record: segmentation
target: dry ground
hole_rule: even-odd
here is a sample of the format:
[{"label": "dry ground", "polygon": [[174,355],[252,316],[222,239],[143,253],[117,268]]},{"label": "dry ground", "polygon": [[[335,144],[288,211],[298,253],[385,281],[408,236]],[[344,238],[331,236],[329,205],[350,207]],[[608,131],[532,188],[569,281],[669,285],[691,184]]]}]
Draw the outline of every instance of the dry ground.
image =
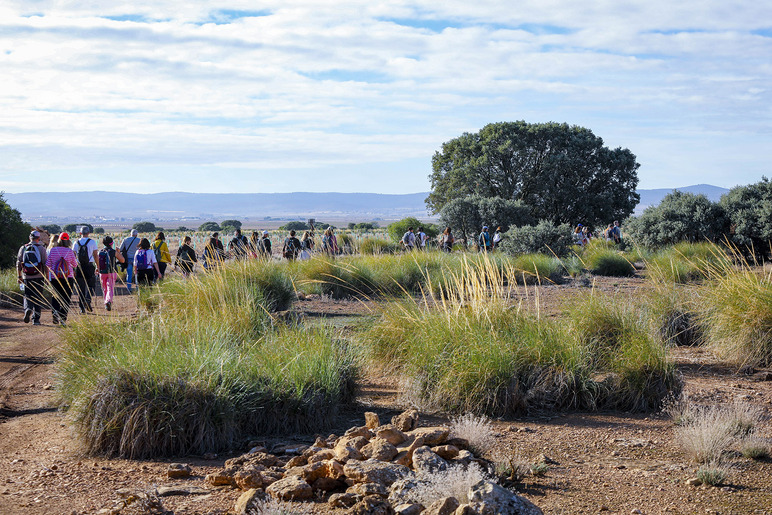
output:
[{"label": "dry ground", "polygon": [[[543,453],[556,462],[544,477],[526,479],[519,491],[548,513],[772,513],[772,461],[756,462],[739,457],[734,460],[729,485],[722,488],[697,488],[684,485],[697,468],[676,445],[672,422],[660,414],[596,413],[567,413],[495,421],[498,434],[497,455],[515,454],[530,460]],[[195,477],[181,482],[166,479],[165,472],[171,460],[133,461],[81,456],[65,415],[55,408],[55,361],[61,328],[51,325],[50,314],[44,314],[42,327],[22,324],[22,310],[0,307],[0,514],[91,513],[112,505],[118,489],[145,490],[149,488],[175,484],[207,488],[203,476],[221,466],[230,455],[180,457],[174,461],[191,463]],[[772,412],[772,382],[759,382],[720,363],[700,348],[679,348],[673,354],[690,396],[701,401],[721,403],[737,399],[763,407],[768,417]],[[372,375],[362,379],[359,400],[339,415],[334,432],[363,423],[363,411],[373,410],[388,418],[402,407],[392,381]],[[240,493],[230,489],[212,489],[206,494],[163,497],[164,506],[178,514],[227,513]],[[312,297],[298,302],[295,309],[306,313],[309,319],[322,316],[337,324],[347,325],[374,308],[371,302],[333,301]],[[543,314],[555,315],[560,299],[583,290],[580,284],[540,288],[538,299]],[[640,278],[598,281],[597,287],[631,296],[644,286]],[[85,316],[127,316],[135,311],[134,296],[117,296],[114,311],[108,315],[97,300],[95,313]],[[287,435],[267,441],[268,445],[280,441],[311,441],[314,435]],[[768,418],[761,429],[761,436],[772,437]],[[319,512],[326,513],[326,504],[317,504]]]}]

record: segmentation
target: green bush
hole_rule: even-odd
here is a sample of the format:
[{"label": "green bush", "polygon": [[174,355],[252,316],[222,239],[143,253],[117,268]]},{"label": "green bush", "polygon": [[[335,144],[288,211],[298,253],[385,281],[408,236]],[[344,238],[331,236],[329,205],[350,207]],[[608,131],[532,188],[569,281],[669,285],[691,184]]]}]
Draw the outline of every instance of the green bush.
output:
[{"label": "green bush", "polygon": [[635,275],[635,269],[632,264],[622,253],[611,247],[606,246],[604,241],[598,244],[588,245],[582,254],[581,258],[586,268],[592,273],[596,275],[618,277],[625,277]]},{"label": "green bush", "polygon": [[413,217],[408,217],[391,224],[387,227],[388,234],[394,242],[399,242],[409,227],[413,227],[416,235],[419,227],[423,227],[425,233],[428,237],[431,240],[435,239],[439,233],[439,231],[436,225],[429,223],[424,223]]},{"label": "green bush", "polygon": [[760,182],[753,184],[734,188],[721,197],[720,204],[725,212],[732,230],[732,241],[744,249],[753,248],[755,254],[765,255],[770,252],[770,242],[772,242],[772,182],[765,176]]},{"label": "green bush", "polygon": [[549,255],[566,256],[572,243],[571,228],[566,224],[556,226],[547,221],[542,221],[535,225],[527,225],[510,229],[501,245],[502,251],[511,255],[537,253],[544,253]]},{"label": "green bush", "polygon": [[729,263],[730,259],[723,248],[715,244],[704,242],[699,243],[687,242],[681,242],[671,247],[658,251],[646,260],[647,276],[657,282],[666,283],[685,283],[706,278],[714,271],[724,269]]},{"label": "green bush", "polygon": [[624,224],[626,236],[630,237],[636,244],[651,248],[655,248],[674,244],[682,241],[699,242],[720,240],[729,230],[724,210],[719,204],[711,202],[706,196],[675,191],[666,196],[658,205],[646,208],[640,216],[629,218]]},{"label": "green bush", "polygon": [[642,307],[646,312],[654,333],[661,341],[668,345],[683,346],[694,346],[704,344],[704,335],[703,328],[699,322],[695,305],[694,290],[674,285],[670,287],[657,286],[644,298]]},{"label": "green bush", "polygon": [[17,210],[12,208],[4,199],[1,191],[0,194],[0,233],[2,236],[0,239],[0,270],[7,268],[11,268],[15,269],[17,253],[20,247],[29,242],[29,234],[32,228],[22,220],[21,213]]},{"label": "green bush", "polygon": [[512,264],[517,282],[521,284],[533,284],[547,282],[555,283],[556,284],[562,282],[563,266],[557,258],[543,254],[535,253],[515,256],[512,260]]}]

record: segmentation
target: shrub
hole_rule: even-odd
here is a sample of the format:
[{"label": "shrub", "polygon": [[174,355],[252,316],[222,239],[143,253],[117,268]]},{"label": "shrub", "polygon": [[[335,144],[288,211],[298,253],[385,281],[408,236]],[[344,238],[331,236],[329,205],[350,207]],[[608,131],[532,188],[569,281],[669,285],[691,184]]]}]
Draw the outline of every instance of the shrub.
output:
[{"label": "shrub", "polygon": [[605,248],[598,246],[593,247],[588,248],[582,256],[582,259],[587,269],[592,273],[596,275],[619,277],[625,277],[635,275],[635,269],[629,260],[619,252],[611,248]]},{"label": "shrub", "polygon": [[412,226],[417,234],[419,227],[423,227],[424,231],[431,241],[440,233],[436,225],[428,223],[424,223],[413,217],[408,217],[391,224],[387,227],[388,234],[395,243],[400,241],[404,233]]},{"label": "shrub", "polygon": [[394,254],[399,250],[399,246],[388,240],[377,238],[365,238],[360,242],[359,249],[360,253],[365,255],[384,254]]},{"label": "shrub", "polygon": [[208,221],[201,224],[198,229],[199,232],[205,232],[207,233],[218,232],[222,229],[218,223],[212,221]]},{"label": "shrub", "polygon": [[744,248],[754,248],[756,253],[766,254],[770,249],[770,241],[772,241],[772,182],[764,176],[761,182],[749,185],[736,187],[721,197],[720,204],[724,210],[732,228],[732,241]]},{"label": "shrub", "polygon": [[682,405],[681,416],[682,423],[676,430],[677,436],[684,450],[698,463],[720,462],[723,458],[724,453],[728,451],[736,441],[746,439],[753,434],[757,425],[761,419],[761,412],[756,408],[747,404],[737,403],[726,405],[703,407],[692,406],[687,402]]},{"label": "shrub", "polygon": [[501,250],[511,255],[535,253],[544,253],[550,255],[562,256],[567,255],[572,242],[571,229],[567,224],[555,225],[547,221],[542,221],[535,225],[528,225],[511,229],[506,233],[506,237],[501,246]]},{"label": "shrub", "polygon": [[701,466],[697,471],[696,476],[701,482],[703,484],[711,486],[720,486],[726,481],[728,474],[725,468],[716,463],[713,463],[706,466]]},{"label": "shrub", "polygon": [[740,452],[744,457],[755,460],[759,460],[768,459],[770,456],[770,449],[768,444],[760,438],[756,437],[749,437],[742,440],[740,447]]},{"label": "shrub", "polygon": [[22,220],[21,213],[17,210],[12,208],[5,200],[1,191],[0,193],[0,233],[2,233],[2,238],[0,238],[0,270],[7,268],[15,268],[18,249],[23,245],[29,242],[29,234],[32,229],[29,225]]},{"label": "shrub", "polygon": [[141,233],[150,233],[154,232],[158,230],[154,223],[146,221],[141,221],[143,222],[138,222],[134,224],[132,228],[136,230]]},{"label": "shrub", "polygon": [[767,366],[772,364],[772,272],[762,273],[745,264],[737,268],[728,266],[713,275],[712,280],[701,287],[699,294],[698,310],[701,324],[705,327],[706,341],[710,349],[720,357],[738,366]]},{"label": "shrub", "polygon": [[469,444],[470,450],[478,456],[482,456],[492,449],[495,444],[495,440],[493,428],[489,419],[484,416],[476,416],[473,414],[469,413],[451,420],[450,431],[451,437],[465,439]]},{"label": "shrub", "polygon": [[709,200],[706,196],[681,192],[676,190],[664,197],[658,205],[646,208],[640,216],[629,218],[624,224],[627,234],[636,244],[651,248],[674,244],[683,241],[699,242],[708,240],[716,241],[729,231],[723,207]]},{"label": "shrub", "polygon": [[647,311],[648,318],[651,323],[654,333],[660,340],[669,345],[686,346],[701,345],[704,341],[704,330],[698,319],[694,300],[695,290],[679,287],[669,287],[657,286],[644,299],[642,307]]}]

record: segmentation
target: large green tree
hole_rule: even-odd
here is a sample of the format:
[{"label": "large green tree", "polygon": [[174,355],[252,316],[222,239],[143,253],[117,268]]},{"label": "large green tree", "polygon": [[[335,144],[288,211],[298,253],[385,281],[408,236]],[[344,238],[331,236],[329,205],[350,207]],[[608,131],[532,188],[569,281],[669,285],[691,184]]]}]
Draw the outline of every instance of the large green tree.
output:
[{"label": "large green tree", "polygon": [[450,201],[470,195],[518,200],[527,205],[533,218],[548,220],[556,224],[580,222],[591,225],[598,225],[629,216],[640,199],[635,190],[638,183],[636,158],[628,149],[609,149],[603,145],[603,140],[586,128],[556,123],[532,124],[519,121],[488,124],[476,133],[466,133],[443,144],[432,160],[433,171],[431,175],[432,191],[426,201],[429,208],[436,214]]},{"label": "large green tree", "polygon": [[5,200],[2,192],[0,192],[0,236],[0,269],[15,267],[17,254],[19,247],[29,241],[29,234],[32,228],[22,220],[21,213],[17,210],[12,208]]}]

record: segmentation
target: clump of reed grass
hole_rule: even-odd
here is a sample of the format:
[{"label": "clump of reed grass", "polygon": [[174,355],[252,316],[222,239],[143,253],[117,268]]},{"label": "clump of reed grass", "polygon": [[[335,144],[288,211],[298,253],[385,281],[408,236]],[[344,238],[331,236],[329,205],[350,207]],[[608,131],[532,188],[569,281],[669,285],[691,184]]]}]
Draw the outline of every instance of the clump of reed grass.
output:
[{"label": "clump of reed grass", "polygon": [[697,311],[696,298],[698,291],[688,287],[673,284],[671,285],[660,285],[651,290],[643,299],[642,307],[646,310],[654,333],[659,339],[668,345],[683,346],[696,346],[704,343],[704,329],[700,322]]},{"label": "clump of reed grass", "polygon": [[16,270],[9,268],[10,269],[0,270],[0,293],[5,294],[13,293],[16,294],[21,294],[18,283]]},{"label": "clump of reed grass", "polygon": [[635,275],[635,269],[630,261],[620,252],[615,248],[614,244],[596,239],[587,245],[581,252],[581,260],[586,268],[592,273],[596,275],[619,277],[625,277]]},{"label": "clump of reed grass", "polygon": [[511,262],[511,274],[519,284],[539,284],[548,282],[553,283],[558,283],[562,282],[563,267],[560,261],[554,257],[539,253],[533,254],[524,254],[515,256]]},{"label": "clump of reed grass", "polygon": [[472,463],[468,467],[452,466],[443,471],[439,471],[420,477],[415,488],[409,489],[400,502],[420,504],[427,507],[433,502],[448,497],[454,497],[461,503],[469,503],[468,494],[472,486],[488,478],[476,463]]},{"label": "clump of reed grass", "polygon": [[359,244],[359,252],[364,255],[396,254],[399,250],[399,246],[393,242],[389,240],[381,238],[364,238]]},{"label": "clump of reed grass", "polygon": [[646,260],[647,276],[657,282],[666,283],[685,283],[706,278],[717,269],[723,269],[730,265],[731,261],[725,249],[713,243],[705,242],[700,243],[688,242],[682,242],[655,253]]},{"label": "clump of reed grass", "polygon": [[755,436],[751,436],[743,439],[740,444],[740,452],[744,457],[755,460],[762,460],[770,458],[770,445],[764,440]]},{"label": "clump of reed grass", "polygon": [[718,356],[740,367],[752,367],[772,365],[772,272],[762,272],[746,262],[742,262],[739,266],[728,266],[716,270],[710,281],[703,285],[699,291],[698,307],[700,323],[704,326],[707,345]]}]

